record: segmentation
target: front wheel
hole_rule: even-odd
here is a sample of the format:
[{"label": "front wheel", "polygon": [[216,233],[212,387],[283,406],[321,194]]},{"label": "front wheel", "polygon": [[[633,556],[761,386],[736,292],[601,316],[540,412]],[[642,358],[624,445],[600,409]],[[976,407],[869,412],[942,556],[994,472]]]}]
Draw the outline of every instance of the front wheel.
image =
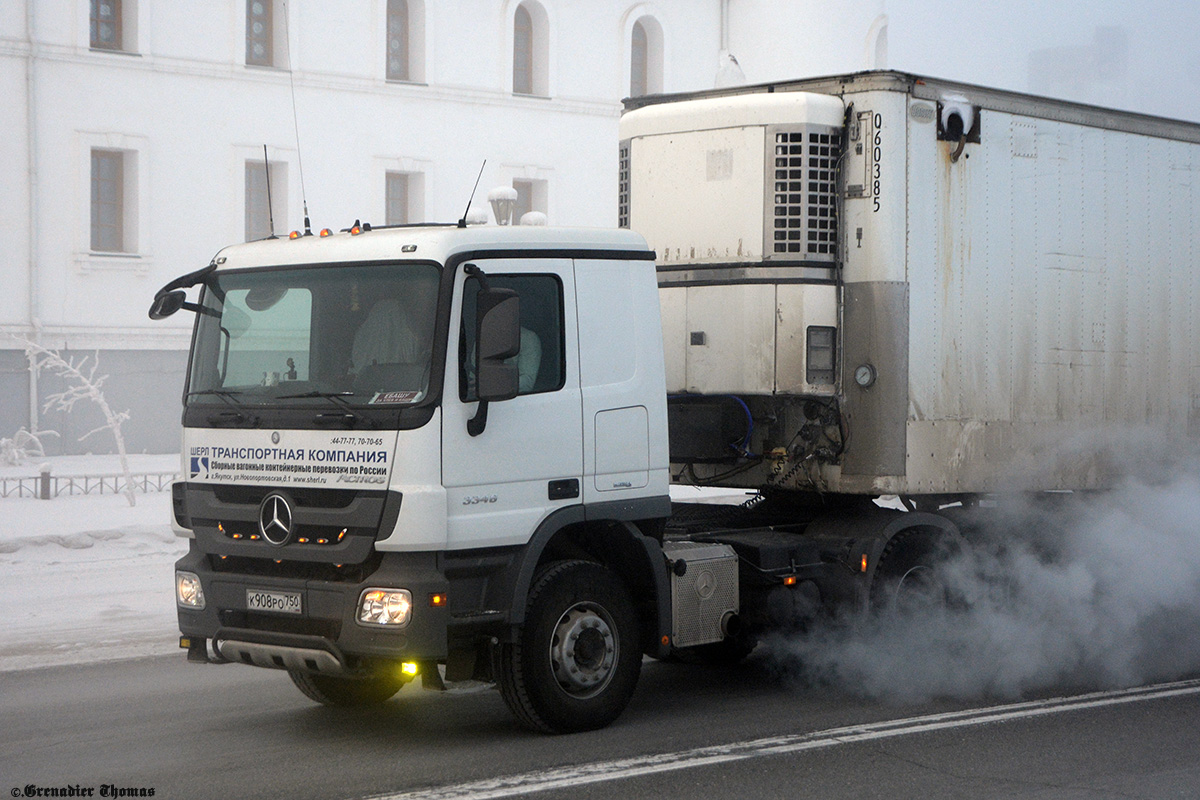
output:
[{"label": "front wheel", "polygon": [[560,733],[599,729],[615,720],[627,705],[639,678],[641,662],[637,616],[622,580],[602,565],[583,561],[568,561],[549,564],[535,578],[529,596],[525,623],[516,642],[502,647],[499,687],[508,706],[522,723],[534,730]]},{"label": "front wheel", "polygon": [[321,704],[336,707],[355,707],[379,704],[391,698],[408,682],[407,678],[397,673],[378,672],[366,677],[345,677],[322,675],[296,670],[288,670],[293,682],[305,696]]}]

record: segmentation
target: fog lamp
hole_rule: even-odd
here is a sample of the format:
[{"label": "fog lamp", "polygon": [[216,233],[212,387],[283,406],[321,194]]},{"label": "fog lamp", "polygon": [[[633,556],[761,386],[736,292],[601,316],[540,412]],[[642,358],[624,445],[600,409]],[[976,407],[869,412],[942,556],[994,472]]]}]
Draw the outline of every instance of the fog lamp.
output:
[{"label": "fog lamp", "polygon": [[176,586],[177,604],[182,607],[201,609],[205,608],[205,600],[200,579],[195,573],[177,571],[175,577]]},{"label": "fog lamp", "polygon": [[411,610],[411,595],[409,591],[404,590],[369,588],[362,593],[359,604],[357,619],[360,624],[400,627],[408,624]]}]

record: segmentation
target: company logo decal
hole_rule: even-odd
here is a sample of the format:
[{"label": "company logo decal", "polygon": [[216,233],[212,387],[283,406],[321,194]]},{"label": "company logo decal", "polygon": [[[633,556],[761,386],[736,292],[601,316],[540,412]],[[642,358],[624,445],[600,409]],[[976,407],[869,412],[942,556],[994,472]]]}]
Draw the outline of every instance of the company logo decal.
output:
[{"label": "company logo decal", "polygon": [[209,458],[205,457],[196,457],[194,456],[190,458],[190,478],[206,478],[209,470]]}]

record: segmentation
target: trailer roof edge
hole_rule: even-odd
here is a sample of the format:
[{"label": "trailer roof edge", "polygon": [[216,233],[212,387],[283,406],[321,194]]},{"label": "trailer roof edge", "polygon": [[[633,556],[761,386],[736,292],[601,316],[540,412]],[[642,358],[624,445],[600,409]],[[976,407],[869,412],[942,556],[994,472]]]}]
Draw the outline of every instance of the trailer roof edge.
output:
[{"label": "trailer roof edge", "polygon": [[890,91],[904,93],[923,100],[938,101],[946,92],[965,96],[973,104],[983,109],[1167,139],[1200,143],[1200,123],[1102,107],[896,71],[867,71],[715,89],[627,98],[623,102],[625,112],[657,104],[749,94],[801,91],[842,96],[869,91]]}]

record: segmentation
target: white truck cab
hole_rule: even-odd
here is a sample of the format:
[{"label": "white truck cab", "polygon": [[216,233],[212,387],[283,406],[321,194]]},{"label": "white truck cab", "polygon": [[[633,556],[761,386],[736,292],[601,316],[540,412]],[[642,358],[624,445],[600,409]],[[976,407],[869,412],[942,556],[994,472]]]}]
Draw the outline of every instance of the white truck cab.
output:
[{"label": "white truck cab", "polygon": [[[396,690],[416,670],[439,682],[435,662],[445,662],[453,678],[476,673],[479,635],[500,636],[525,620],[528,598],[548,561],[571,567],[590,548],[616,554],[648,582],[655,580],[653,521],[669,516],[665,389],[654,257],[638,234],[617,230],[434,226],[382,229],[365,226],[337,234],[260,241],[226,248],[205,268],[163,289],[153,317],[184,307],[197,312],[183,416],[183,481],[175,486],[175,529],[191,543],[177,570],[180,626],[192,658],[230,660],[287,669],[306,693],[328,702],[355,701]],[[626,596],[619,611],[582,606],[561,624],[603,650],[622,646],[624,658],[591,663],[588,676],[566,680],[565,699],[577,700],[602,684],[627,676],[667,619],[651,601],[645,632],[619,643],[617,616],[635,613],[626,578],[609,581]],[[542,728],[602,724],[603,713],[564,722],[532,709]],[[201,284],[199,302],[187,303],[184,288]]]}]

